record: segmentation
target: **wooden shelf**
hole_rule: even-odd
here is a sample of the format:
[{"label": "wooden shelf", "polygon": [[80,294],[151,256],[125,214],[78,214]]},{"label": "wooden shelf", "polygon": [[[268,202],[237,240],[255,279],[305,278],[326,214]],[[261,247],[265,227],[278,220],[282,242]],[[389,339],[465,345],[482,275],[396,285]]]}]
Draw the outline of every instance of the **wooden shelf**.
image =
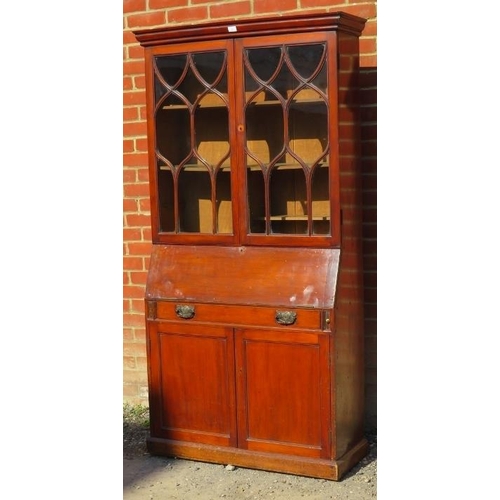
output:
[{"label": "wooden shelf", "polygon": [[[308,221],[308,215],[275,215],[270,217],[270,221]],[[326,216],[313,216],[312,219],[314,221],[325,221],[330,220],[330,217],[325,215]],[[261,220],[265,220],[265,217],[258,219]]]},{"label": "wooden shelf", "polygon": [[[199,105],[195,108],[197,109],[227,109],[229,108],[225,105],[206,104],[208,105]],[[162,109],[165,110],[189,110],[189,107],[186,105],[171,105],[169,106],[163,106]]]},{"label": "wooden shelf", "polygon": [[[200,102],[196,107],[196,109],[200,108],[205,109],[217,108],[221,109],[225,108],[226,110],[228,107],[223,101],[221,97],[217,94],[213,93],[207,93],[202,97]],[[185,104],[167,104],[161,107],[165,110],[187,110],[191,107],[194,105],[189,106]],[[227,94],[223,94],[226,99],[228,99]],[[199,98],[199,95],[196,97]]]},{"label": "wooden shelf", "polygon": [[[282,170],[295,170],[302,169],[302,165],[295,163],[296,164],[286,163],[278,163],[273,166],[275,167],[279,167],[281,171]],[[249,164],[246,168],[252,171],[260,171],[262,170],[260,166],[261,165],[255,164]],[[319,163],[316,168],[328,167],[330,165],[323,163]]]},{"label": "wooden shelf", "polygon": [[[302,169],[302,166],[299,164],[293,164],[279,163],[274,165],[282,170],[295,170]],[[206,171],[206,167],[204,165],[194,164],[187,164],[183,167],[185,171]],[[261,171],[260,165],[256,164],[248,165],[246,167],[252,171]],[[227,171],[231,169],[230,165],[224,165],[220,167],[220,170],[227,170]],[[167,165],[162,165],[158,168],[161,170],[171,170]],[[328,167],[328,164],[319,164],[316,168]]]},{"label": "wooden shelf", "polygon": [[[271,106],[275,106],[282,105],[281,101],[275,100],[271,101],[256,101],[248,102],[246,106],[250,107]],[[323,99],[304,99],[302,100],[293,100],[289,103],[294,106],[298,104],[327,104]]]},{"label": "wooden shelf", "polygon": [[[275,106],[281,106],[282,104],[280,101],[276,100],[274,101],[263,101],[251,102],[247,103],[248,107]],[[291,106],[295,106],[300,104],[326,104],[323,99],[306,99],[302,100],[294,100],[290,102]],[[202,108],[200,109],[225,108],[229,108],[223,103],[217,103],[209,102],[205,103],[201,102],[196,108],[197,109]],[[175,104],[173,105],[166,105],[161,108],[167,110],[188,110],[189,108],[186,104]]]},{"label": "wooden shelf", "polygon": [[[190,171],[207,172],[207,168],[203,165],[195,164],[187,164],[183,166],[184,171]],[[227,171],[230,171],[231,167],[228,165],[224,165],[219,168],[219,170]],[[166,171],[170,170],[170,167],[166,165],[161,165],[158,170],[162,170]]]}]

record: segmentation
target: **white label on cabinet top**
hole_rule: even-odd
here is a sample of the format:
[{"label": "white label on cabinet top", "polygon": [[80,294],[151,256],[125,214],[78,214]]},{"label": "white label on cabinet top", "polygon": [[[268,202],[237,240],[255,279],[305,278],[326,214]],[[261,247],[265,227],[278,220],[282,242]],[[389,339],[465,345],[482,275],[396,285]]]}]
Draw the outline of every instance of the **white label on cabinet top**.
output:
[{"label": "white label on cabinet top", "polygon": [[229,26],[228,27],[228,32],[237,32],[237,27],[233,25]]}]

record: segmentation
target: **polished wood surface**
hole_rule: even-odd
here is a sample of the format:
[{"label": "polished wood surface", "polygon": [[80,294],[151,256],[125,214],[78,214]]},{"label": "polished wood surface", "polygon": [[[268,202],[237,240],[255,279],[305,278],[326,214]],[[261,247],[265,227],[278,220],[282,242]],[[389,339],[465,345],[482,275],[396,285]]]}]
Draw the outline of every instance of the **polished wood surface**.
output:
[{"label": "polished wood surface", "polygon": [[330,455],[329,429],[327,424],[330,420],[329,353],[329,336],[324,334],[295,332],[279,333],[270,330],[236,330],[238,385],[238,398],[241,403],[238,408],[239,447],[246,449],[328,459]]},{"label": "polished wood surface", "polygon": [[199,442],[216,445],[236,445],[235,395],[234,384],[234,355],[233,338],[231,329],[204,326],[168,325],[161,323],[151,323],[148,328],[149,374],[151,382],[150,398],[151,428],[152,435],[165,438]]},{"label": "polished wood surface", "polygon": [[358,37],[348,34],[339,34],[338,41],[340,57],[338,75],[343,98],[339,103],[339,112],[343,115],[343,119],[339,141],[339,194],[343,220],[342,231],[342,246],[335,302],[335,347],[332,353],[335,369],[335,397],[333,402],[335,410],[335,458],[342,456],[363,437],[364,393],[364,346],[363,323],[363,264],[361,231],[362,215],[359,119],[357,105],[356,83],[359,53]]},{"label": "polished wood surface", "polygon": [[368,444],[363,435],[363,290],[359,140],[356,82],[359,60],[359,37],[365,20],[339,12],[330,14],[235,21],[229,30],[226,21],[179,28],[169,27],[136,32],[137,39],[145,47],[150,184],[153,245],[145,294],[151,433],[147,447],[153,453],[338,480],[367,453]]},{"label": "polished wood surface", "polygon": [[185,441],[175,441],[151,437],[148,442],[148,447],[151,453],[156,454],[223,464],[235,464],[243,467],[294,474],[304,476],[334,480],[338,480],[367,454],[368,448],[368,442],[364,438],[353,446],[346,454],[336,460],[312,458],[287,454],[269,453],[238,448],[214,446],[201,443],[192,443]]},{"label": "polished wood surface", "polygon": [[338,249],[312,249],[305,251],[300,248],[225,247],[190,245],[159,245],[153,247],[147,284],[146,298],[196,302],[249,305],[325,308],[333,307],[340,252]]},{"label": "polished wood surface", "polygon": [[[166,321],[178,321],[182,318],[186,322],[198,322],[205,323],[228,324],[235,326],[254,326],[273,327],[283,330],[289,329],[291,324],[295,328],[302,330],[318,330],[329,329],[327,321],[329,317],[326,311],[292,307],[256,307],[248,305],[219,304],[189,303],[194,315],[190,318],[183,318],[177,311],[177,307],[186,304],[176,301],[157,301],[156,308],[155,318]],[[278,318],[280,313],[295,313],[294,322],[289,324],[280,322]]]},{"label": "polished wood surface", "polygon": [[[233,38],[246,37],[257,34],[264,35],[289,34],[311,32],[324,30],[331,31],[347,32],[360,36],[366,20],[344,12],[332,12],[327,14],[316,14],[273,17],[263,17],[251,19],[243,19],[232,21],[222,21],[199,24],[195,26],[186,26],[181,29],[174,26],[135,31],[135,36],[144,47],[193,41],[226,39],[229,35]],[[227,27],[232,27],[230,31]]]}]

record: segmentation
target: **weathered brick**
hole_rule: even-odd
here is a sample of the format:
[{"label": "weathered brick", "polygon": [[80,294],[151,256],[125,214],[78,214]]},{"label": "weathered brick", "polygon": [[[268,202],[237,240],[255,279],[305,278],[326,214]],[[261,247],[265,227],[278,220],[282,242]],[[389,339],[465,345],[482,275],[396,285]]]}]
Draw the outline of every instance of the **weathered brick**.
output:
[{"label": "weathered brick", "polygon": [[209,7],[210,18],[214,19],[219,18],[233,18],[235,17],[249,14],[251,11],[251,5],[250,1],[246,0],[247,1],[224,3],[220,3]]},{"label": "weathered brick", "polygon": [[166,21],[166,16],[164,11],[156,11],[154,12],[149,12],[137,14],[131,14],[127,16],[127,27],[132,29],[143,28],[165,25]]},{"label": "weathered brick", "polygon": [[297,7],[297,0],[282,0],[278,1],[274,0],[254,0],[254,13],[258,14],[278,12],[282,12],[295,10]]},{"label": "weathered brick", "polygon": [[146,9],[146,0],[123,0],[123,12],[126,13],[134,13],[147,10]]},{"label": "weathered brick", "polygon": [[[168,10],[177,7],[188,7],[188,0],[149,0],[149,9],[163,9]],[[207,0],[202,0],[205,1]]]},{"label": "weathered brick", "polygon": [[198,7],[193,7],[174,9],[167,12],[167,19],[169,23],[186,23],[189,21],[203,21],[207,20],[208,16],[208,11],[206,6],[196,6]]}]

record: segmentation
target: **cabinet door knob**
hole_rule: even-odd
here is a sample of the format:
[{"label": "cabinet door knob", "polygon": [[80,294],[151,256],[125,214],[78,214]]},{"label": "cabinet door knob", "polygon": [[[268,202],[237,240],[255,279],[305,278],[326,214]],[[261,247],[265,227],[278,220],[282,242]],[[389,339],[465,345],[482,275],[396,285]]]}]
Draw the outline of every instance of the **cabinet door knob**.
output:
[{"label": "cabinet door knob", "polygon": [[188,305],[176,305],[175,310],[177,316],[183,319],[189,319],[193,318],[195,314],[195,310],[194,306]]},{"label": "cabinet door knob", "polygon": [[275,320],[276,318],[277,323],[284,325],[290,325],[294,323],[295,323],[297,315],[295,312],[291,311],[276,311]]}]

